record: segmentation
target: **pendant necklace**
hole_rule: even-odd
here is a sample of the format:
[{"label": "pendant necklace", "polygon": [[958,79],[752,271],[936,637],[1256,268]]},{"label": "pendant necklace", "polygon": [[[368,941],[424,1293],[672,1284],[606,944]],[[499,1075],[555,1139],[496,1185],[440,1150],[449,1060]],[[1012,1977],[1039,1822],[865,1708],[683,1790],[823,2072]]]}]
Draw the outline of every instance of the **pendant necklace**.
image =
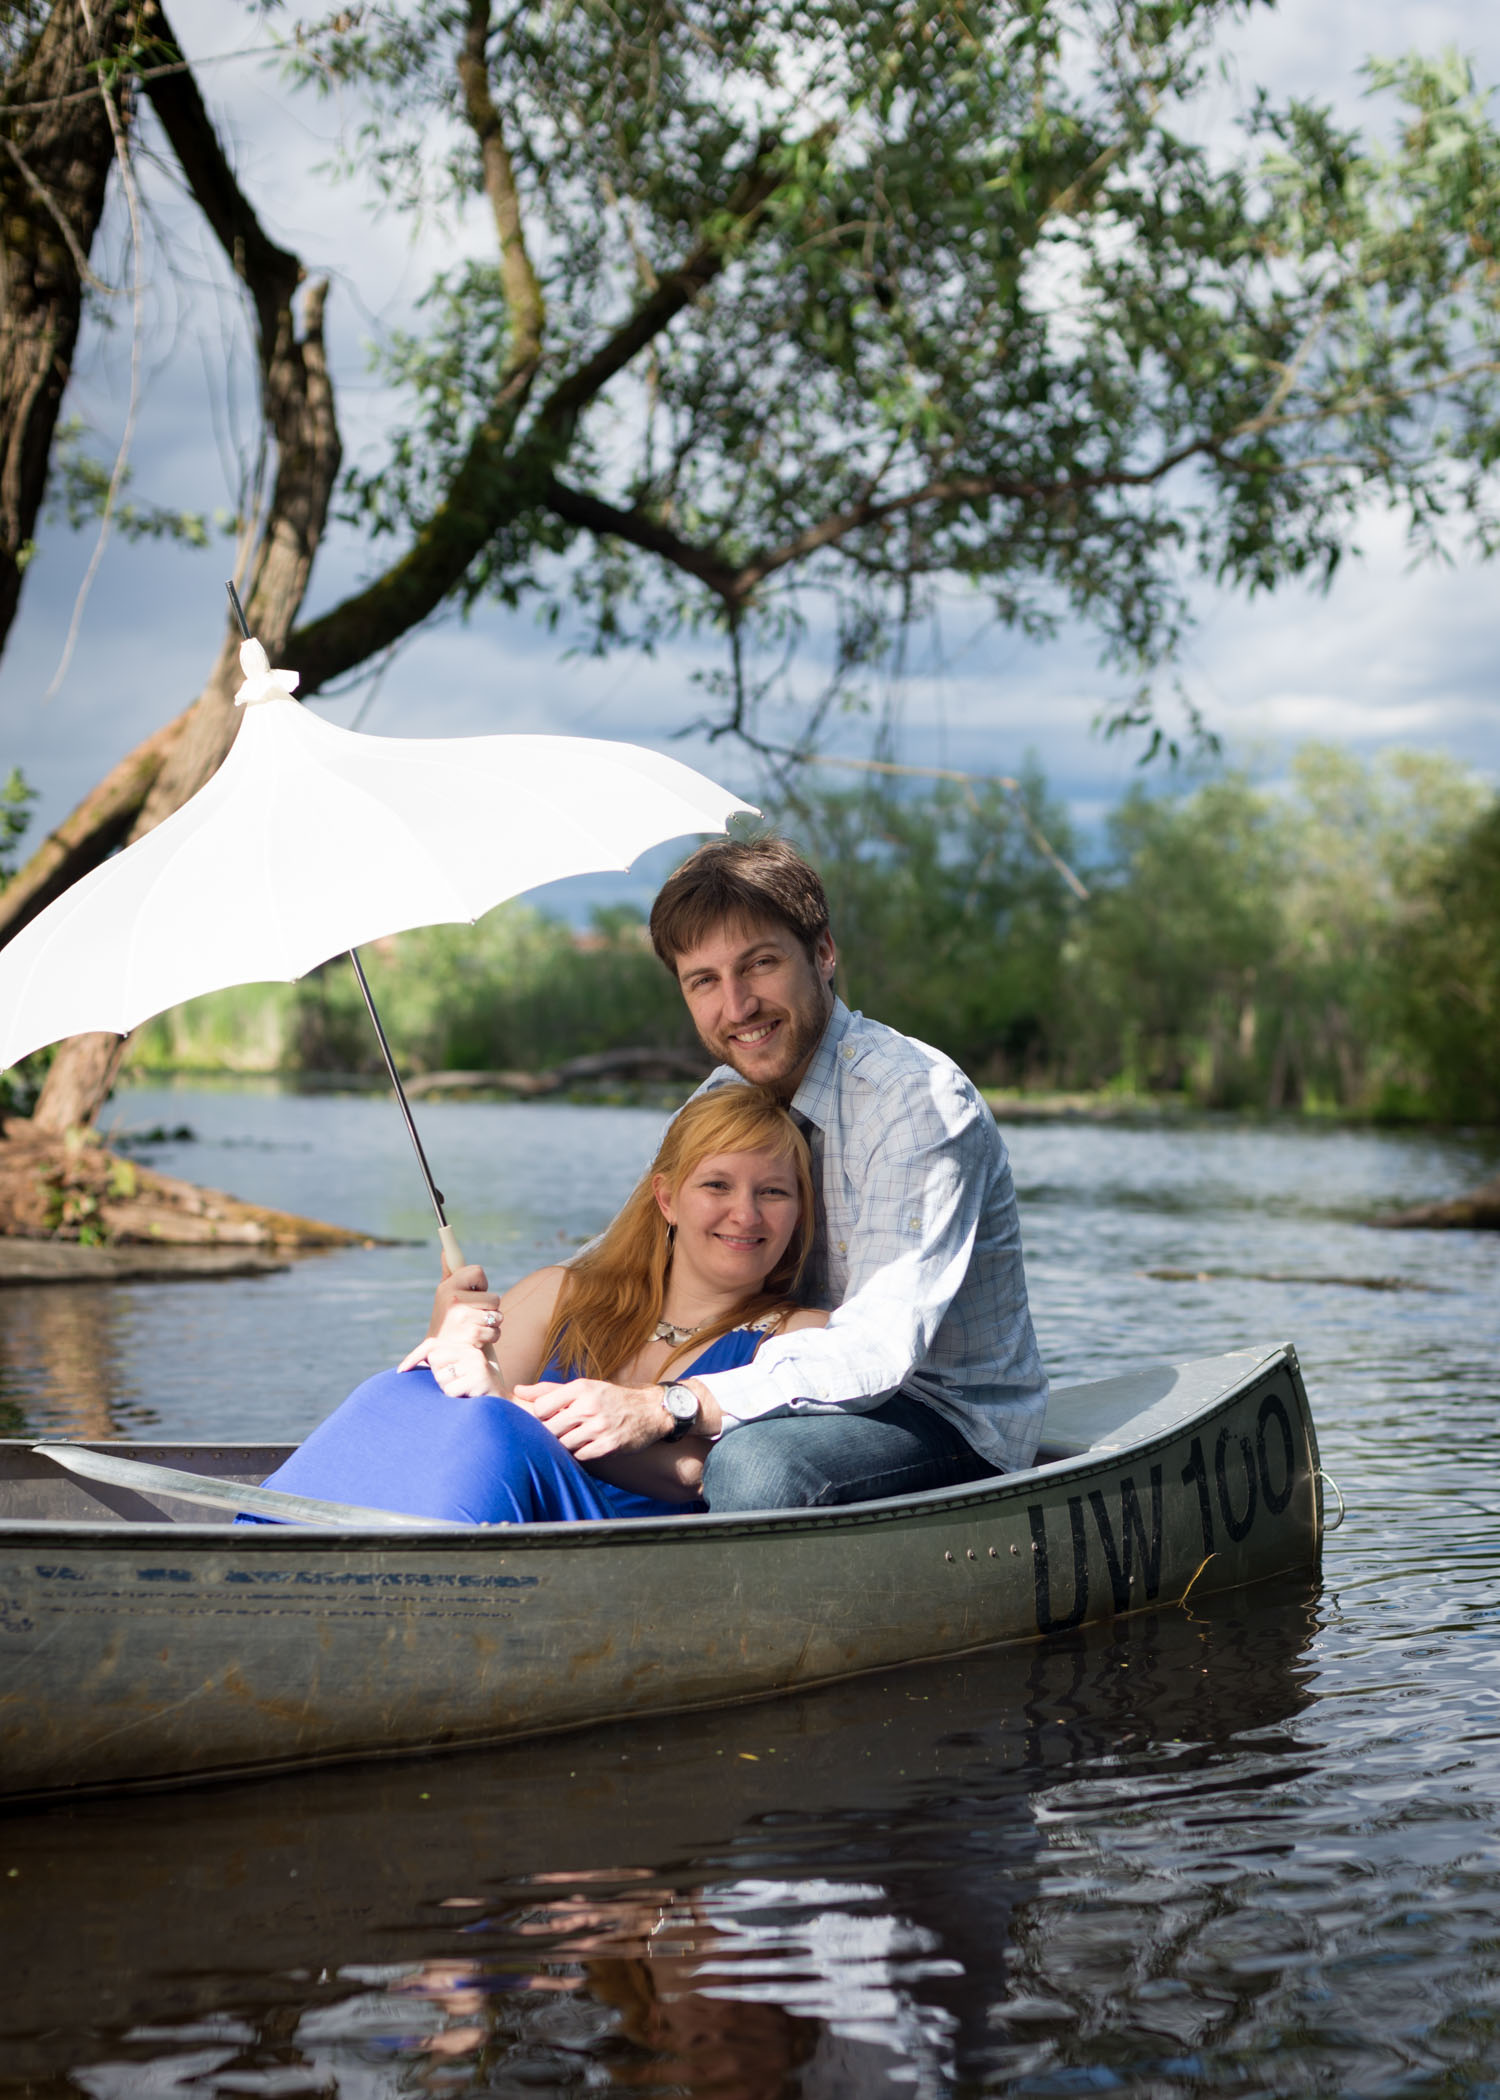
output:
[{"label": "pendant necklace", "polygon": [[654,1333],[654,1340],[679,1346],[701,1331],[702,1326],[708,1323],[700,1323],[690,1326],[678,1326],[664,1318],[658,1321]]}]

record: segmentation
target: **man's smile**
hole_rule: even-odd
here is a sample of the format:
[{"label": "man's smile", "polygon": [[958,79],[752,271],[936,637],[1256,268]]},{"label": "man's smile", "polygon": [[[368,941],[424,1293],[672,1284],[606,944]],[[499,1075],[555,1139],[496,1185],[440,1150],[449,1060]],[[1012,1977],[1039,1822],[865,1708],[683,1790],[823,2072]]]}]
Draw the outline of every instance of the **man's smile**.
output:
[{"label": "man's smile", "polygon": [[767,1040],[782,1025],[779,1019],[757,1021],[739,1029],[730,1031],[730,1039],[749,1047],[755,1047]]}]

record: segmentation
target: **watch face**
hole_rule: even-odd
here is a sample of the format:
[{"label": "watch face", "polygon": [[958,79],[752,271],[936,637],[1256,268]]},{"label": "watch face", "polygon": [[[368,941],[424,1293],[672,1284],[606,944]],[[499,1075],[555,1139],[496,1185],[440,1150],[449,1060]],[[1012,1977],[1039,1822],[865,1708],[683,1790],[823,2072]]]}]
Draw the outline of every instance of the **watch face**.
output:
[{"label": "watch face", "polygon": [[675,1421],[682,1423],[691,1423],[696,1420],[699,1412],[698,1400],[691,1390],[681,1385],[670,1385],[665,1389],[664,1404]]}]

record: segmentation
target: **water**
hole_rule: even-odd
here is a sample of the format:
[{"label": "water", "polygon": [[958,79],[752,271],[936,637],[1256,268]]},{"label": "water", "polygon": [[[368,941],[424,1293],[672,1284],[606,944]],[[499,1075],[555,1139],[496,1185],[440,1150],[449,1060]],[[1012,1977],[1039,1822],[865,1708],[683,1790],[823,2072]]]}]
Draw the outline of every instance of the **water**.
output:
[{"label": "water", "polygon": [[[482,1752],[0,1818],[0,2091],[39,2096],[525,2095],[541,2091],[780,2095],[1500,2095],[1500,1481],[1500,1237],[1378,1234],[1363,1222],[1378,1205],[1451,1192],[1495,1170],[1479,1141],[1233,1128],[1167,1132],[1050,1125],[1013,1134],[1037,1323],[1054,1376],[1085,1377],[1134,1359],[1295,1339],[1349,1521],[1329,1538],[1322,1584],[1263,1590],[760,1706]],[[433,1261],[426,1245],[357,1251],[245,1283],[12,1292],[0,1299],[0,1401],[9,1431],[289,1437],[422,1330]],[[648,1153],[663,1119],[655,1111],[451,1105],[426,1111],[423,1129],[465,1242],[503,1282],[598,1228]],[[124,1121],[194,1125],[201,1142],[153,1158],[239,1193],[400,1236],[426,1231],[400,1128],[381,1101],[127,1094]]]}]

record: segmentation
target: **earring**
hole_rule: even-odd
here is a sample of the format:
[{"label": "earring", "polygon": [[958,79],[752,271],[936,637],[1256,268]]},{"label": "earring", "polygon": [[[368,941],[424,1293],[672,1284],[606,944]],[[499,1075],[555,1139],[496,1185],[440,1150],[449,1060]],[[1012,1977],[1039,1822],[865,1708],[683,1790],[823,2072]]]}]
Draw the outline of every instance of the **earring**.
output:
[{"label": "earring", "polygon": [[676,1226],[675,1221],[668,1221],[666,1240],[667,1250],[669,1257],[675,1249]]}]

